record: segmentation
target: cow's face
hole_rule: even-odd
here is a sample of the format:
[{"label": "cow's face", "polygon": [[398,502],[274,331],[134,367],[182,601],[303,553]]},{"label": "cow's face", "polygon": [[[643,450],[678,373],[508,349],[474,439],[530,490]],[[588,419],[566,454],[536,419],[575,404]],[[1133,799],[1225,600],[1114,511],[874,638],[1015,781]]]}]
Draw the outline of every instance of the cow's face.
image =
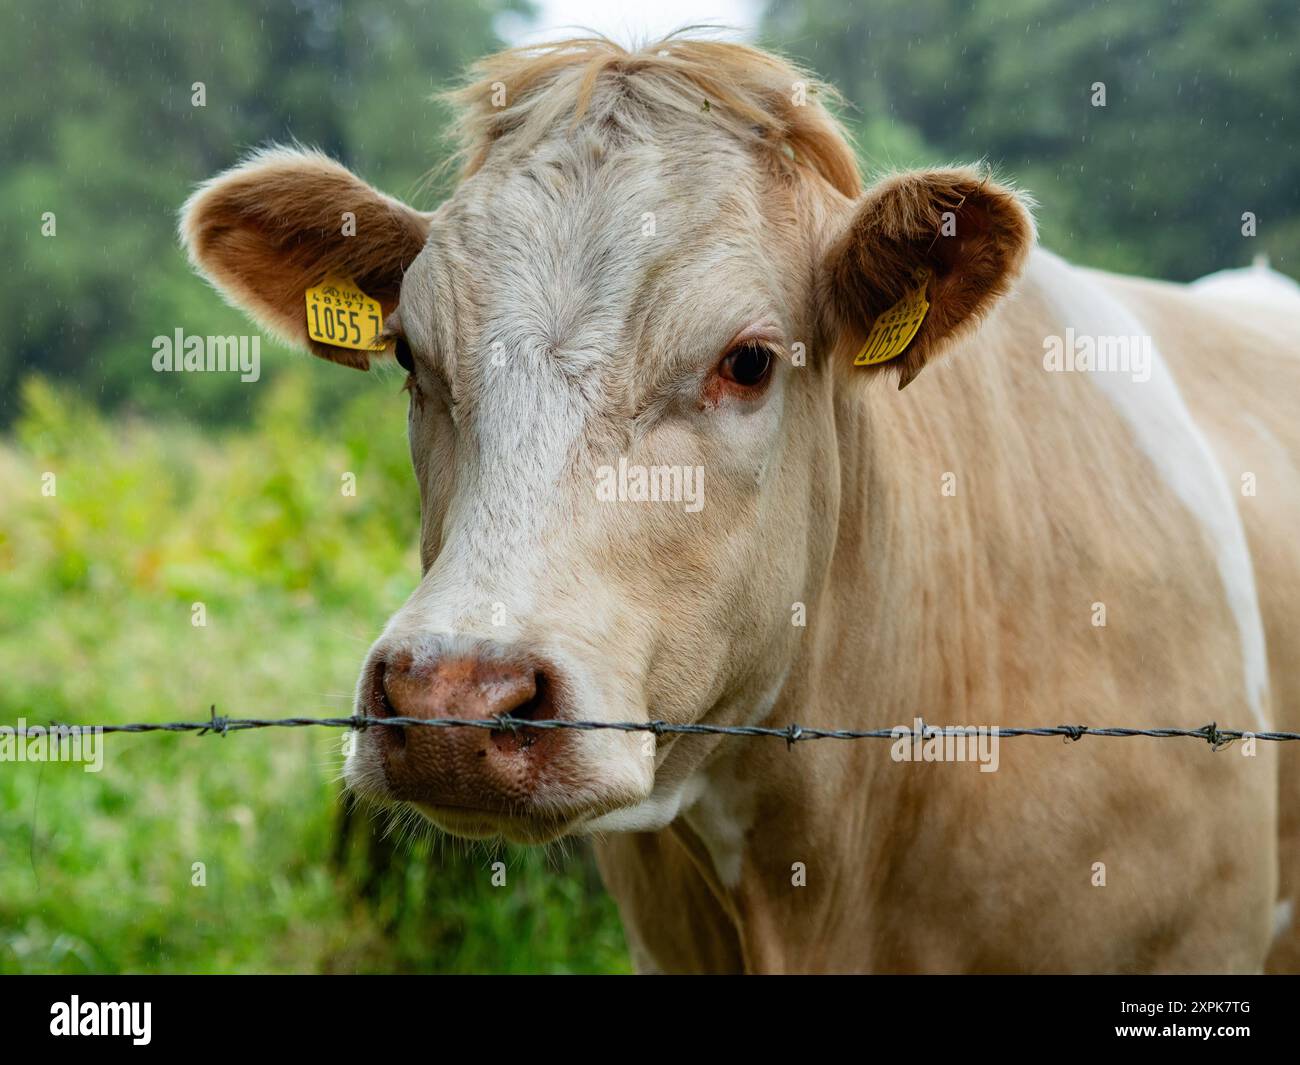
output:
[{"label": "cow's face", "polygon": [[[346,274],[384,304],[391,350],[409,375],[409,440],[421,498],[423,580],[371,650],[358,684],[357,711],[370,716],[743,724],[762,720],[781,689],[817,601],[835,535],[839,497],[834,368],[890,299],[871,277],[870,263],[924,257],[939,210],[958,201],[982,230],[1005,194],[960,171],[895,179],[857,206],[814,180],[794,181],[722,134],[687,155],[644,142],[609,150],[582,135],[559,137],[477,171],[436,214],[422,215],[382,196],[322,156],[266,153],[202,188],[188,207],[183,231],[199,268],[263,321],[327,358],[364,365],[367,356],[305,339],[302,292],[328,274]],[[538,841],[585,829],[658,827],[674,816],[715,740],[609,730],[459,728],[372,728],[356,736],[345,775],[357,791],[410,804],[454,834]],[[952,328],[939,312],[906,356],[919,359]],[[937,297],[957,262],[949,250],[932,259]],[[335,236],[342,211],[356,214],[356,237]]]},{"label": "cow's face", "polygon": [[[377,642],[361,680],[360,707],[371,713],[612,721],[749,722],[769,707],[801,631],[791,622],[816,567],[809,541],[820,541],[834,504],[824,473],[834,466],[824,378],[807,365],[810,261],[804,233],[780,230],[759,207],[764,189],[745,152],[725,148],[681,162],[645,146],[609,155],[579,139],[541,147],[523,168],[478,173],[432,219],[427,244],[406,272],[391,329],[411,374],[410,441],[422,502],[424,581]],[[419,804],[438,825],[465,833],[545,834],[646,801],[673,742],[630,732],[431,730],[372,730],[354,746],[348,779]]]}]

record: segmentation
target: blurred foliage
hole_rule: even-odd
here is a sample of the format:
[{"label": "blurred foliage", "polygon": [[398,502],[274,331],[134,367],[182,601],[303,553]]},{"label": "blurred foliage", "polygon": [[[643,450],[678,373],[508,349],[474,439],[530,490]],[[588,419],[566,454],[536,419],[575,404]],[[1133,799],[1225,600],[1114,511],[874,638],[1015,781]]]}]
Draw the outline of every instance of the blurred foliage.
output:
[{"label": "blurred foliage", "polygon": [[[869,162],[877,167],[985,159],[1036,197],[1043,244],[1088,265],[1181,280],[1247,262],[1266,251],[1276,267],[1295,275],[1300,269],[1300,155],[1293,111],[1300,94],[1300,7],[1291,0],[1236,0],[1231,4],[1070,0],[772,0],[763,25],[764,39],[805,62],[845,93],[860,129],[859,141]],[[1242,237],[1242,213],[1257,215],[1258,237]],[[1092,107],[1093,84],[1106,86],[1106,107]]]},{"label": "blurred foliage", "polygon": [[[97,403],[208,421],[247,417],[249,392],[229,377],[207,373],[182,380],[151,372],[152,338],[182,328],[191,335],[247,334],[247,320],[221,302],[190,270],[175,237],[178,210],[195,185],[236,162],[245,149],[272,141],[300,141],[326,150],[387,191],[421,205],[436,201],[440,189],[424,179],[446,154],[444,113],[430,96],[453,81],[469,61],[500,46],[492,25],[502,11],[528,11],[527,0],[230,0],[174,5],[154,0],[8,0],[0,56],[0,160],[0,259],[20,282],[0,287],[0,425],[13,419],[16,382],[30,370],[75,383]],[[55,214],[55,236],[41,234],[44,213]],[[203,82],[206,106],[191,104],[197,82]],[[264,363],[272,376],[281,362],[273,353]]]},{"label": "blurred foliage", "polygon": [[[394,372],[341,406],[326,432],[313,427],[314,375],[292,369],[259,393],[250,429],[204,437],[127,418],[106,422],[87,403],[39,378],[28,380],[13,445],[0,448],[0,721],[11,723],[202,719],[211,703],[228,716],[346,715],[365,647],[416,582],[418,514],[404,435],[405,400]],[[86,773],[80,765],[0,763],[0,971],[623,971],[629,966],[614,906],[603,894],[585,845],[543,852],[397,837],[374,844],[367,811],[351,814],[352,832],[339,834],[339,733],[313,730],[227,736],[108,736],[102,773]],[[507,864],[507,885],[492,887],[490,865]],[[193,862],[206,865],[207,887],[191,886]],[[193,603],[204,603],[207,625],[192,625]],[[356,475],[356,496],[340,491],[347,471]],[[54,474],[54,495],[41,494],[46,473]]]}]

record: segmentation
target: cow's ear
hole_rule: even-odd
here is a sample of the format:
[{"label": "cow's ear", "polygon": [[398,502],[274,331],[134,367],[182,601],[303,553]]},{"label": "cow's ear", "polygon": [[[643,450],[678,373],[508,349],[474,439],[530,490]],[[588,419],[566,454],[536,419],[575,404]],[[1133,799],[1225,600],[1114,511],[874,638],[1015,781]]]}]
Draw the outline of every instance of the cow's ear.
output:
[{"label": "cow's ear", "polygon": [[[901,389],[965,329],[972,328],[1016,280],[1036,236],[1026,198],[971,167],[906,172],[886,178],[867,190],[855,208],[851,220],[832,245],[824,264],[826,327],[837,340],[837,355],[855,375],[896,368]],[[908,337],[919,317],[920,327]]]},{"label": "cow's ear", "polygon": [[315,341],[307,332],[306,291],[329,278],[349,279],[365,294],[379,301],[386,317],[397,304],[403,272],[424,246],[431,217],[381,193],[320,152],[272,147],[261,151],[199,187],[181,211],[180,233],[193,264],[226,298],[287,343],[337,362],[366,370],[370,353]]}]

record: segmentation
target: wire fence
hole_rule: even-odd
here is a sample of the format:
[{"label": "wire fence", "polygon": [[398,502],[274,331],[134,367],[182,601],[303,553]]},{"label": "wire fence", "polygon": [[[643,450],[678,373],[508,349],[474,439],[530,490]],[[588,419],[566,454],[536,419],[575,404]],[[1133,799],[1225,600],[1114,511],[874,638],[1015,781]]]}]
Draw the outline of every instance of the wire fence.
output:
[{"label": "wire fence", "polygon": [[926,740],[944,736],[970,736],[981,732],[1002,738],[1033,737],[1062,737],[1073,742],[1088,736],[1119,738],[1192,738],[1206,742],[1216,751],[1237,740],[1300,741],[1300,732],[1221,728],[1214,722],[1198,728],[1147,728],[1070,725],[1031,727],[973,726],[930,726],[917,717],[915,727],[900,726],[863,730],[804,727],[793,723],[783,727],[667,722],[663,721],[617,722],[554,719],[532,720],[502,715],[485,719],[348,716],[315,718],[298,717],[265,719],[220,717],[213,706],[206,721],[86,725],[53,723],[47,726],[3,728],[19,737],[85,733],[188,733],[221,735],[256,729],[322,727],[361,731],[370,728],[472,728],[502,732],[530,730],[551,730],[644,732],[656,735],[709,735],[784,739],[788,747],[811,740],[916,739]]}]

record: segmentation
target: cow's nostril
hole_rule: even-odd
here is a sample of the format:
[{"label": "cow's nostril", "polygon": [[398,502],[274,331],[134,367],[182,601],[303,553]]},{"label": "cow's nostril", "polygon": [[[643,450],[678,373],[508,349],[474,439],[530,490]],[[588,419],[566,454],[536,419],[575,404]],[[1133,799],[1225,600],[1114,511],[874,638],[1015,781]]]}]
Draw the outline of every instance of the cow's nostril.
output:
[{"label": "cow's nostril", "polygon": [[[387,663],[381,660],[375,668],[370,701],[370,717],[387,718],[402,716],[395,707],[389,694],[386,680]],[[378,726],[377,730],[381,737],[381,741],[389,750],[404,747],[406,743],[406,732],[404,727],[396,726]]]},{"label": "cow's nostril", "polygon": [[542,670],[535,670],[533,676],[534,691],[532,695],[521,702],[513,709],[508,711],[508,715],[513,718],[523,720],[541,720],[553,715],[548,712],[551,704],[548,680]]},{"label": "cow's nostril", "polygon": [[[546,674],[541,669],[533,671],[531,690],[520,689],[514,707],[503,703],[497,712],[498,716],[507,716],[515,720],[536,721],[548,720],[556,716],[553,688]],[[490,738],[498,749],[504,751],[520,751],[529,749],[541,739],[543,732],[525,727],[517,727],[512,729],[492,730]]]}]

